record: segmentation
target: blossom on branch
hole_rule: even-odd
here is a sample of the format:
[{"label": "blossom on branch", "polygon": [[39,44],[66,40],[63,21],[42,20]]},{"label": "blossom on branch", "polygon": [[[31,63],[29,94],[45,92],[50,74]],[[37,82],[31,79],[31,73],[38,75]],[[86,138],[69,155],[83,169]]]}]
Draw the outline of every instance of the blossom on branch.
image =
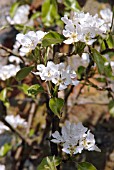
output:
[{"label": "blossom on branch", "polygon": [[66,121],[66,125],[63,126],[61,131],[61,135],[58,131],[56,131],[52,134],[53,140],[52,138],[51,142],[59,144],[62,146],[62,151],[68,154],[75,154],[83,152],[81,151],[84,150],[92,151],[94,150],[100,152],[100,149],[95,145],[95,141],[94,136],[91,132],[90,134],[90,130],[89,130],[85,127],[79,122],[78,124],[72,123],[71,123],[68,121]]},{"label": "blossom on branch", "polygon": [[52,61],[48,61],[47,64],[47,66],[42,65],[44,64],[39,64],[37,67],[38,72],[35,73],[35,74],[40,76],[42,80],[49,81],[53,81],[51,82],[60,87],[59,88],[58,90],[62,90],[67,88],[68,85],[76,85],[80,82],[77,80],[77,76],[75,71],[70,68],[72,67],[68,66],[66,68],[64,63],[56,64],[55,65]]},{"label": "blossom on branch", "polygon": [[[96,37],[99,35],[104,37],[109,30],[109,26],[111,26],[111,18],[110,20],[108,15],[106,19],[105,19],[104,15],[105,11],[101,11],[101,15],[103,19],[99,18],[97,14],[93,16],[88,13],[80,12],[75,12],[72,18],[73,19],[68,19],[68,17],[66,15],[60,19],[65,23],[65,29],[63,30],[63,34],[67,39],[63,42],[66,44],[70,44],[75,43],[79,41],[81,42],[85,42],[87,45],[91,45],[96,41]],[[111,16],[111,11],[109,11],[108,12]]]},{"label": "blossom on branch", "polygon": [[22,5],[18,7],[12,19],[10,16],[8,16],[6,17],[7,21],[12,25],[19,24],[25,24],[31,26],[29,25],[33,25],[33,22],[30,21],[29,23],[29,18],[28,18],[30,11],[30,6],[26,4],[27,5]]},{"label": "blossom on branch", "polygon": [[20,66],[18,65],[16,66],[12,64],[7,65],[1,66],[0,77],[0,79],[4,81],[10,78],[11,77],[15,76],[18,71],[20,70]]},{"label": "blossom on branch", "polygon": [[20,48],[20,55],[23,56],[29,53],[36,48],[37,44],[41,43],[43,37],[45,36],[46,32],[41,31],[33,32],[35,31],[30,31],[26,34],[22,34],[22,33],[17,34],[16,39],[18,43],[16,43],[15,47],[16,49],[20,47],[19,44],[23,47]]}]

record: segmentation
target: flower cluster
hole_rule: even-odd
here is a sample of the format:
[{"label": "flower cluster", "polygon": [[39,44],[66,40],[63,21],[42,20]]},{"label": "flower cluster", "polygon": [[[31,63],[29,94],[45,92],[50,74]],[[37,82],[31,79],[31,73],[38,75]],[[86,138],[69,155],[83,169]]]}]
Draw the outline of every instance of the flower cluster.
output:
[{"label": "flower cluster", "polygon": [[46,66],[42,64],[37,65],[37,70],[39,71],[35,73],[35,74],[40,76],[42,80],[48,81],[52,81],[52,83],[53,83],[58,86],[59,86],[59,89],[57,90],[62,90],[67,88],[68,85],[76,85],[80,82],[78,80],[77,82],[76,76],[77,78],[76,73],[74,70],[72,70],[70,66],[65,67],[65,64],[63,63],[58,64],[54,64],[52,61],[48,61],[47,64],[47,66]]},{"label": "flower cluster", "polygon": [[84,42],[88,45],[92,45],[96,40],[96,36],[101,35],[99,36],[104,36],[107,32],[109,29],[111,25],[111,20],[107,17],[104,21],[104,13],[102,10],[101,13],[103,19],[99,18],[97,14],[93,16],[88,13],[80,12],[75,12],[72,19],[68,19],[67,15],[61,18],[62,20],[66,25],[65,24],[65,29],[63,30],[63,34],[67,39],[63,42],[66,44],[71,44],[79,41]]},{"label": "flower cluster", "polygon": [[68,121],[66,121],[66,125],[62,127],[61,136],[60,133],[57,131],[55,131],[52,135],[53,138],[55,138],[50,141],[58,144],[61,144],[63,148],[62,147],[62,151],[68,154],[74,154],[81,153],[83,149],[90,151],[94,151],[93,150],[100,152],[100,149],[95,145],[95,141],[94,136],[87,128],[82,125],[82,123],[78,123],[77,125],[73,123],[71,123]]},{"label": "flower cluster", "polygon": [[0,79],[4,81],[7,79],[9,79],[11,77],[15,76],[18,71],[20,70],[20,66],[16,66],[12,64],[7,65],[1,66]]},{"label": "flower cluster", "polygon": [[5,170],[5,168],[6,170],[5,165],[0,164],[0,170]]},{"label": "flower cluster", "polygon": [[7,16],[7,18],[6,18],[8,22],[12,25],[17,24],[22,24],[33,25],[33,21],[31,19],[31,22],[27,23],[29,19],[28,18],[30,11],[30,6],[26,4],[27,5],[22,5],[18,7],[13,18],[9,17],[11,16]]},{"label": "flower cluster", "polygon": [[101,9],[100,14],[102,18],[105,22],[106,26],[107,24],[107,28],[108,30],[111,26],[112,21],[113,13],[109,8],[106,8],[102,10]]},{"label": "flower cluster", "polygon": [[23,127],[27,127],[27,123],[24,119],[20,117],[20,115],[15,116],[13,115],[7,115],[5,118],[6,121],[15,128],[20,127],[20,128]]},{"label": "flower cluster", "polygon": [[20,49],[20,55],[23,56],[29,53],[36,48],[37,44],[41,43],[42,39],[46,34],[46,32],[40,31],[35,32],[33,31],[29,31],[28,33],[24,35],[24,34],[21,33],[17,34],[16,39],[17,41],[15,45],[15,48],[20,48],[18,47],[22,46]]},{"label": "flower cluster", "polygon": [[[17,128],[26,128],[27,127],[27,123],[24,119],[20,117],[20,115],[15,116],[13,115],[7,115],[5,118],[5,119],[12,127]],[[10,130],[8,126],[4,125],[5,124],[0,121],[0,134],[4,133],[5,131],[9,131]]]}]

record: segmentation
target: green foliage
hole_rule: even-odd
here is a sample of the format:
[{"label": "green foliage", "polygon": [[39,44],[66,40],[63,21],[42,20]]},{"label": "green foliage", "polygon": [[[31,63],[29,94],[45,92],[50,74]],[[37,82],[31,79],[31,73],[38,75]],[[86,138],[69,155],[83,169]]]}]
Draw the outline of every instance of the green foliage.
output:
[{"label": "green foliage", "polygon": [[57,170],[56,166],[57,167],[61,162],[61,159],[58,157],[52,156],[54,157],[50,156],[45,158],[44,158],[38,167],[37,170]]},{"label": "green foliage", "polygon": [[30,86],[27,91],[28,91],[29,94],[34,95],[38,95],[36,94],[40,93],[44,92],[43,86],[42,88],[39,84],[35,84],[31,86]]},{"label": "green foliage", "polygon": [[17,81],[21,81],[22,80],[27,76],[28,76],[29,73],[33,70],[34,66],[29,66],[31,67],[25,67],[18,71],[15,78],[16,78]]},{"label": "green foliage", "polygon": [[64,0],[64,5],[66,6],[67,10],[72,10],[77,11],[81,10],[81,8],[77,0]]},{"label": "green foliage", "polygon": [[92,55],[93,59],[95,62],[98,68],[99,73],[104,75],[108,77],[112,77],[112,70],[110,64],[105,57],[100,54],[96,49],[91,49],[92,51]]},{"label": "green foliage", "polygon": [[86,68],[83,66],[79,66],[76,72],[78,77],[78,79],[80,79],[84,76]]},{"label": "green foliage", "polygon": [[11,18],[13,18],[17,9],[20,4],[20,2],[17,2],[13,3],[13,4],[10,9],[10,14]]},{"label": "green foliage", "polygon": [[109,34],[106,42],[107,42],[109,48],[113,48],[114,46],[114,36],[110,34]]},{"label": "green foliage", "polygon": [[114,100],[111,100],[109,103],[108,108],[109,106],[109,113],[112,114],[110,115],[114,117]]},{"label": "green foliage", "polygon": [[33,13],[30,19],[34,19],[38,18],[41,14],[42,13],[38,11],[38,12]]},{"label": "green foliage", "polygon": [[78,170],[97,170],[93,165],[87,162],[80,162],[82,163],[78,163]]},{"label": "green foliage", "polygon": [[17,31],[22,31],[24,34],[28,32],[27,31],[33,30],[34,32],[34,27],[21,24],[16,24],[15,27],[15,29],[19,30]]},{"label": "green foliage", "polygon": [[12,147],[10,144],[6,143],[7,144],[3,144],[5,145],[1,147],[0,150],[0,157],[1,157],[5,156],[11,149]]},{"label": "green foliage", "polygon": [[58,12],[56,0],[45,0],[45,1],[42,6],[42,20],[44,24],[44,25],[49,26],[51,26],[55,24],[54,22],[58,20],[60,18],[58,14]]},{"label": "green foliage", "polygon": [[24,94],[28,95],[28,91],[29,85],[23,83],[23,84],[17,86],[19,90],[23,91],[24,93]]},{"label": "green foliage", "polygon": [[49,33],[45,35],[42,41],[42,44],[44,47],[49,46],[53,44],[55,44],[62,43],[64,39],[64,36],[56,32],[52,31],[49,32]]},{"label": "green foliage", "polygon": [[8,102],[7,94],[8,90],[13,90],[10,88],[4,88],[0,93],[0,99],[4,104],[6,107],[9,107],[9,100]]},{"label": "green foliage", "polygon": [[51,98],[49,102],[49,106],[53,113],[59,117],[61,116],[61,112],[64,105],[64,100],[63,99],[54,97],[55,98]]}]

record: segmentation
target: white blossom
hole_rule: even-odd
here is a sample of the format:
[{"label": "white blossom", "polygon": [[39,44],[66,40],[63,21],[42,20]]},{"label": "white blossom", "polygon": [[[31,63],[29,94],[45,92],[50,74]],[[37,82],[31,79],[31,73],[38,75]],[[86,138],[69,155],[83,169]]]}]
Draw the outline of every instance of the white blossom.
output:
[{"label": "white blossom", "polygon": [[13,115],[7,115],[5,118],[5,119],[9,124],[15,128],[20,127],[27,127],[27,121],[26,123],[25,119],[21,118],[20,115],[15,116]]},{"label": "white blossom", "polygon": [[112,21],[113,13],[109,8],[106,8],[102,10],[101,9],[100,14],[101,16],[103,20],[104,20],[108,30],[111,26]]},{"label": "white blossom", "polygon": [[0,164],[0,170],[5,170],[5,168],[6,170],[5,165]]},{"label": "white blossom", "polygon": [[15,62],[16,64],[20,64],[22,62],[21,59],[13,55],[12,55],[10,56],[9,56],[8,60],[10,60],[8,61],[12,63]]},{"label": "white blossom", "polygon": [[15,44],[15,48],[18,48],[19,46],[19,44],[22,46],[19,50],[20,50],[21,57],[22,56],[23,56],[29,53],[36,48],[37,44],[40,43],[41,43],[42,39],[45,35],[46,33],[42,31],[36,31],[38,32],[30,31],[28,33],[24,35],[25,34],[20,33],[16,35],[16,40],[19,42],[17,43],[20,43],[16,45]]},{"label": "white blossom", "polygon": [[92,45],[96,40],[96,37],[97,35],[104,36],[108,30],[108,28],[104,19],[98,18],[98,16],[97,14],[93,16],[88,13],[80,12],[75,12],[72,18],[73,19],[68,19],[68,17],[66,15],[60,19],[65,23],[65,29],[63,31],[63,35],[67,38],[64,42],[64,43],[69,44],[75,43],[79,41],[84,42],[88,45]]},{"label": "white blossom", "polygon": [[4,133],[4,131],[9,131],[9,128],[1,122],[0,123],[0,134]]},{"label": "white blossom", "polygon": [[67,121],[65,126],[62,127],[61,134],[57,131],[55,131],[52,135],[53,139],[50,141],[58,144],[60,144],[62,147],[62,151],[68,154],[75,154],[80,153],[85,149],[89,151],[95,150],[96,151],[100,151],[100,149],[95,145],[95,141],[94,136],[91,132],[90,134],[90,130],[89,130],[80,123],[77,124],[71,123],[68,121]]},{"label": "white blossom", "polygon": [[38,72],[35,73],[35,74],[40,76],[42,80],[48,81],[52,81],[55,85],[59,86],[59,90],[61,90],[66,89],[68,85],[76,85],[80,82],[76,79],[77,77],[76,72],[73,70],[72,70],[70,66],[65,67],[65,64],[63,63],[58,64],[54,64],[52,61],[48,61],[47,64],[47,66],[42,65],[44,64],[39,64],[37,67]]},{"label": "white blossom", "polygon": [[20,66],[16,66],[12,64],[8,64],[10,65],[1,66],[0,77],[1,80],[5,81],[5,80],[10,78],[11,77],[15,76],[18,71],[20,70]]},{"label": "white blossom", "polygon": [[29,18],[28,18],[30,11],[30,6],[28,5],[22,5],[18,7],[15,13],[13,18],[12,18],[9,16],[6,17],[7,21],[12,25],[17,24],[24,24],[31,25],[32,24],[33,26],[33,23],[29,22],[31,23],[28,22]]}]

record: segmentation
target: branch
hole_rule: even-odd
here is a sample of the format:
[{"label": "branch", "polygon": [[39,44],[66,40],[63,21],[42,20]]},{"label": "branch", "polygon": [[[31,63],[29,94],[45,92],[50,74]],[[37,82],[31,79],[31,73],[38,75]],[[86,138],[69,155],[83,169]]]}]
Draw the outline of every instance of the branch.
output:
[{"label": "branch", "polygon": [[25,63],[24,59],[18,54],[14,52],[10,49],[6,47],[1,44],[0,45],[0,49],[2,49],[13,55],[14,55],[22,60],[23,63]]},{"label": "branch", "polygon": [[110,49],[108,48],[106,49],[102,51],[101,50],[101,54],[105,54],[109,52],[114,52],[114,48]]}]

